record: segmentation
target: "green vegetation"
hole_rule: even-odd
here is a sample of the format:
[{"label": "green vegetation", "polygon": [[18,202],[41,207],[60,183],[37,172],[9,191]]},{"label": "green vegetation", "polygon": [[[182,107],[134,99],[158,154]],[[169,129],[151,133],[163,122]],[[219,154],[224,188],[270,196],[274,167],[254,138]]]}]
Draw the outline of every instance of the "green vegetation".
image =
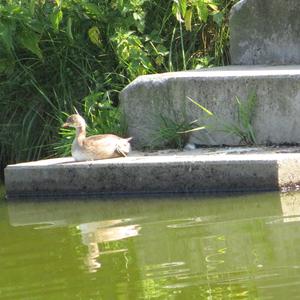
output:
[{"label": "green vegetation", "polygon": [[235,98],[236,102],[236,108],[235,112],[234,121],[230,122],[224,120],[194,100],[188,97],[189,100],[191,101],[203,111],[204,111],[208,119],[212,120],[212,123],[209,125],[205,125],[205,124],[187,131],[186,133],[193,131],[205,129],[209,131],[217,131],[236,136],[240,138],[240,144],[247,145],[252,145],[256,144],[256,139],[252,124],[257,101],[256,93],[251,92],[245,101],[240,100],[238,97]]},{"label": "green vegetation", "polygon": [[159,120],[159,130],[154,133],[153,139],[151,142],[151,148],[159,148],[159,145],[163,145],[167,148],[178,149],[182,149],[187,142],[189,137],[189,133],[194,127],[195,122],[188,122],[187,119],[182,116],[178,118],[174,117],[172,118],[160,115]]},{"label": "green vegetation", "polygon": [[0,6],[0,144],[0,163],[3,168],[5,164],[69,153],[70,132],[62,130],[59,136],[59,129],[67,113],[72,113],[75,106],[88,121],[91,131],[123,133],[125,130],[120,120],[118,109],[118,94],[122,88],[139,75],[151,73],[190,69],[228,64],[228,32],[227,19],[229,10],[236,0],[68,0],[41,1],[26,0],[2,0]]}]

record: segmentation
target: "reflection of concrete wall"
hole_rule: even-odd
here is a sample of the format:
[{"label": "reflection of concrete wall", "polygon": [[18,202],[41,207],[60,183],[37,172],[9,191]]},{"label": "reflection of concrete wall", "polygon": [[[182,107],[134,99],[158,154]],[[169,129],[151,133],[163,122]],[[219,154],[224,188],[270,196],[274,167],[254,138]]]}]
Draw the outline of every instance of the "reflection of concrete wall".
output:
[{"label": "reflection of concrete wall", "polygon": [[[200,270],[205,271],[214,265],[205,261],[207,257],[216,255],[214,260],[224,260],[230,265],[238,267],[243,256],[247,254],[250,246],[254,241],[257,231],[261,230],[261,221],[270,217],[281,215],[281,209],[279,193],[269,193],[257,195],[236,197],[229,198],[217,202],[215,198],[210,201],[204,201],[202,206],[197,203],[194,208],[191,203],[186,204],[191,207],[189,215],[195,218],[185,218],[183,213],[180,219],[179,210],[185,211],[183,207],[177,206],[177,217],[172,221],[166,222],[164,227],[159,226],[157,230],[154,227],[150,228],[143,228],[143,234],[140,238],[146,246],[147,252],[143,252],[139,253],[142,265],[153,265],[158,259],[162,263],[176,261],[184,256],[183,253],[186,253],[185,268],[196,271]],[[157,235],[150,235],[152,230],[156,231]],[[162,243],[166,244],[164,248],[160,248]],[[232,248],[224,252],[223,248]],[[249,236],[248,231],[252,233],[253,237]]]},{"label": "reflection of concrete wall", "polygon": [[267,224],[266,233],[267,233],[266,238],[271,246],[267,250],[269,251],[264,259],[264,267],[268,272],[269,274],[273,274],[273,280],[263,282],[261,290],[261,298],[264,299],[273,298],[275,294],[277,299],[286,299],[288,289],[288,299],[296,299],[299,297],[300,257],[300,245],[299,241],[300,233],[300,193],[286,193],[281,195],[282,216],[275,217]]},{"label": "reflection of concrete wall", "polygon": [[96,222],[79,224],[77,227],[80,231],[82,238],[82,243],[88,247],[88,253],[86,257],[85,262],[90,272],[95,272],[101,265],[97,259],[101,253],[99,243],[115,241],[135,236],[137,236],[140,229],[139,225],[125,225],[124,223],[131,221],[129,219],[125,220],[111,220]]},{"label": "reflection of concrete wall", "polygon": [[[236,288],[241,293],[245,292],[250,297],[257,293],[257,287],[254,281],[255,272],[261,268],[273,247],[275,242],[268,239],[269,229],[268,220],[281,214],[280,198],[278,193],[263,194],[246,197],[233,197],[228,201],[218,201],[212,199],[194,207],[194,214],[189,213],[190,218],[178,217],[159,224],[154,223],[150,226],[143,227],[143,232],[138,241],[135,241],[137,249],[146,249],[137,253],[144,281],[148,283],[152,281],[165,287],[182,288],[192,286],[197,289],[199,294],[206,298],[208,292],[213,293],[218,290],[223,296],[231,290],[233,294]],[[185,295],[187,299],[193,295]],[[156,234],[150,234],[153,230]],[[181,209],[179,205],[177,212]]]},{"label": "reflection of concrete wall", "polygon": [[284,222],[296,222],[300,221],[300,193],[286,193],[281,195],[281,199],[282,213],[284,217]]},{"label": "reflection of concrete wall", "polygon": [[[31,201],[21,202],[8,201],[8,211],[10,224],[14,226],[20,226],[36,224],[50,224],[62,226],[82,224],[84,223],[101,222],[105,227],[114,225],[112,220],[117,220],[116,222],[120,222],[118,219],[123,217],[124,205],[117,201],[112,201],[108,203],[104,201],[82,201],[78,200],[72,201],[55,200],[48,202]],[[128,212],[133,210],[131,207]]]},{"label": "reflection of concrete wall", "polygon": [[122,225],[123,221],[121,220],[110,220],[112,221],[97,222],[80,224],[77,227],[81,232],[84,244],[89,244],[90,242],[94,242],[99,243],[119,240],[130,237],[137,236],[140,228],[138,225]]},{"label": "reflection of concrete wall", "polygon": [[[10,223],[14,226],[36,225],[36,228],[46,228],[50,226],[60,226],[64,227],[74,224],[79,224],[77,227],[80,231],[82,243],[87,246],[88,252],[86,256],[85,263],[90,272],[95,272],[101,265],[98,258],[101,253],[101,247],[99,243],[120,240],[138,235],[140,229],[139,225],[133,225],[129,224],[132,220],[124,217],[124,203],[114,201],[107,203],[99,201],[78,201],[74,202],[70,201],[50,202],[9,202],[8,207]],[[125,213],[129,215],[136,214],[132,210],[131,206],[128,212],[125,208]],[[118,215],[124,218],[117,219]]]},{"label": "reflection of concrete wall", "polygon": [[[55,222],[62,219],[65,224],[78,224],[83,244],[87,246],[89,252],[85,259],[85,263],[90,272],[96,272],[101,265],[101,243],[122,239],[137,235],[142,227],[142,233],[138,238],[134,238],[129,241],[123,240],[122,245],[130,262],[127,270],[124,264],[117,264],[118,275],[126,271],[133,278],[140,275],[140,284],[151,289],[156,296],[158,292],[164,293],[162,299],[167,298],[168,291],[177,286],[184,292],[192,292],[183,298],[191,299],[193,290],[184,288],[194,285],[204,298],[209,290],[212,295],[216,290],[226,295],[235,289],[242,293],[246,292],[250,299],[255,293],[263,298],[268,298],[269,294],[264,288],[272,280],[277,284],[288,284],[282,280],[290,276],[296,276],[297,269],[293,269],[300,252],[300,245],[298,241],[300,234],[300,228],[297,222],[281,222],[289,214],[284,206],[291,201],[287,193],[281,197],[277,192],[247,196],[220,197],[222,199],[198,197],[191,198],[185,197],[160,200],[153,199],[134,201],[88,202],[70,203],[43,203],[35,206],[23,204],[11,204],[10,211],[11,222],[15,224],[29,224]],[[107,272],[105,278],[111,276],[109,269],[103,267],[98,272]],[[126,284],[134,286],[133,281],[128,280]]]},{"label": "reflection of concrete wall", "polygon": [[[299,261],[300,245],[299,241],[300,227],[298,222],[281,222],[294,212],[292,208],[288,214],[285,205],[298,201],[299,197],[296,193],[292,201],[286,193],[282,197],[277,193],[246,196],[216,197],[186,197],[167,199],[152,199],[135,201],[83,202],[53,203],[41,203],[37,205],[16,204],[9,203],[10,223],[17,224],[54,223],[59,220],[65,224],[69,224],[66,230],[35,231],[39,237],[36,242],[44,241],[43,247],[37,249],[51,249],[63,267],[70,267],[65,261],[69,262],[70,251],[74,253],[71,265],[77,273],[78,259],[87,254],[83,246],[80,254],[75,253],[82,243],[88,247],[88,252],[85,262],[90,272],[97,271],[101,264],[115,262],[114,268],[100,268],[99,273],[105,299],[117,299],[120,291],[131,291],[141,287],[147,289],[148,300],[161,293],[161,299],[167,299],[168,293],[181,290],[180,298],[189,299],[195,298],[195,292],[199,295],[198,299],[206,299],[209,293],[219,292],[226,298],[230,298],[229,294],[237,291],[250,299],[267,299],[274,294],[274,289],[271,285],[277,286],[297,283],[300,268]],[[142,232],[141,236],[120,243],[126,252],[126,256],[106,256],[107,261],[101,261],[101,242],[111,241],[137,235],[141,227]],[[78,231],[72,224],[78,224],[82,238],[80,242]],[[68,239],[74,233],[76,242],[70,243]],[[48,258],[45,251],[40,251],[44,261]],[[15,247],[6,242],[8,248],[15,252]],[[285,299],[285,295],[278,292],[278,299]],[[75,287],[78,283],[78,277],[74,276]],[[59,249],[64,243],[69,249]],[[51,240],[47,236],[56,231]],[[128,257],[128,264],[123,263]],[[27,232],[33,231],[31,226]],[[49,282],[54,279],[49,276]],[[91,290],[95,289],[92,283]],[[110,283],[114,286],[113,292]],[[112,291],[116,296],[111,296]],[[153,297],[149,297],[152,291]]]}]

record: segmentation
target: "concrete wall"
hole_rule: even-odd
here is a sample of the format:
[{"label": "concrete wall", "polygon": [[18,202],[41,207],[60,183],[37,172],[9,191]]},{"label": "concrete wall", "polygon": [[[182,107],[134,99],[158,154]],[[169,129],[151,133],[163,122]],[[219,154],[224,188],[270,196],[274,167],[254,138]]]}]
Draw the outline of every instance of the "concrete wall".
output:
[{"label": "concrete wall", "polygon": [[296,0],[241,0],[232,9],[230,19],[230,49],[232,64],[243,65],[252,65],[267,64],[271,65],[294,64],[300,64],[300,58],[300,1]]},{"label": "concrete wall", "polygon": [[[186,98],[191,97],[216,114],[226,123],[234,121],[236,113],[236,95],[243,101],[251,91],[257,92],[257,104],[253,124],[258,144],[267,144],[300,143],[300,66],[280,67],[257,67],[230,66],[232,67],[215,68],[198,71],[190,71],[142,76],[138,78],[123,90],[120,96],[121,108],[124,113],[128,126],[129,133],[133,138],[133,144],[135,148],[149,147],[153,138],[159,130],[159,124],[158,120],[160,115],[166,116],[175,120],[181,120],[186,114],[186,119],[191,121],[199,118],[200,124],[205,123],[206,114]],[[238,145],[240,141],[238,137],[218,132],[210,132],[200,131],[193,134],[192,138],[198,143],[206,145]]]},{"label": "concrete wall", "polygon": [[5,180],[6,194],[9,200],[25,198],[48,197],[79,197],[119,195],[175,193],[237,192],[271,190],[294,190],[300,187],[300,153],[293,153],[291,149],[285,148],[283,152],[273,149],[265,149],[257,147],[255,152],[246,151],[242,153],[229,151],[233,149],[211,151],[211,150],[199,149],[192,151],[167,151],[155,155],[148,153],[141,155],[137,153],[127,157],[94,161],[76,162],[71,158],[60,158],[10,165],[5,168]]}]

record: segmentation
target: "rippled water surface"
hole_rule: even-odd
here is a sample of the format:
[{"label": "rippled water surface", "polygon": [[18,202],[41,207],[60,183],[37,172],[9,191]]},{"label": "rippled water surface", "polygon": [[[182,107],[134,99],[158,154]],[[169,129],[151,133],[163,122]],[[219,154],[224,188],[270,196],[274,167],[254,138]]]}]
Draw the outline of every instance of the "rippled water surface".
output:
[{"label": "rippled water surface", "polygon": [[127,199],[129,198],[76,201],[49,200],[45,201],[5,202],[2,196],[0,203],[0,299],[107,299],[111,300],[160,299],[300,299],[300,194],[265,193],[256,195],[206,197],[202,196]]}]

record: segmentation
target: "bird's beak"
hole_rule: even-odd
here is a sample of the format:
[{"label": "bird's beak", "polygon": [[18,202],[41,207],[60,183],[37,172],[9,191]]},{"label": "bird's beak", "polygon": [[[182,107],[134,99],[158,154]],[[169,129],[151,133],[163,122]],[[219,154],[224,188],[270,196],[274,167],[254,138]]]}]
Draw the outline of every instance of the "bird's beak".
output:
[{"label": "bird's beak", "polygon": [[62,126],[62,128],[66,128],[70,127],[70,124],[68,123],[64,123]]}]

